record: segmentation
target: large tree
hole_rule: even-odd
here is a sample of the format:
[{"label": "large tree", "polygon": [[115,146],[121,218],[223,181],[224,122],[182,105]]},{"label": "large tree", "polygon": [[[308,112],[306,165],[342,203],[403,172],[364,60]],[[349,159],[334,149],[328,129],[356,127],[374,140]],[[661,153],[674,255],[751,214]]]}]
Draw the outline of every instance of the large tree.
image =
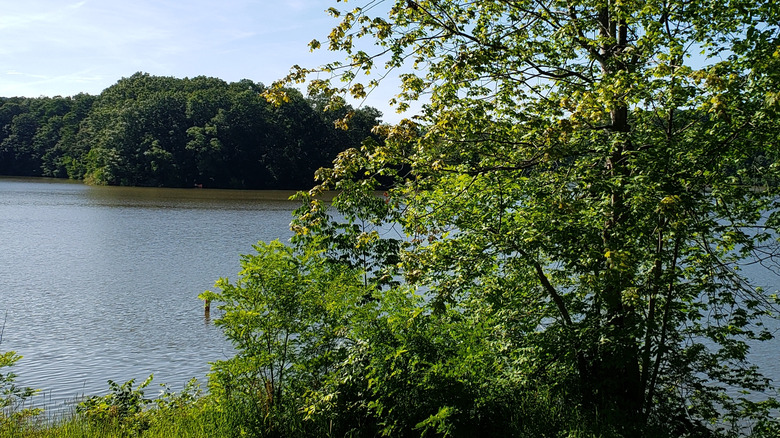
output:
[{"label": "large tree", "polygon": [[[404,229],[403,242],[358,227],[324,226],[322,204],[313,201],[294,226],[301,236],[317,231],[333,236],[343,260],[351,230],[356,230],[354,254],[377,248],[370,261],[392,261],[376,271],[397,272],[409,284],[425,288],[427,298],[420,305],[436,312],[462,311],[477,302],[515,368],[534,385],[557,388],[594,423],[620,423],[623,433],[636,433],[650,425],[672,433],[699,433],[754,414],[773,404],[758,396],[770,383],[746,359],[751,343],[772,338],[761,322],[773,316],[774,297],[739,274],[741,263],[771,263],[780,219],[777,211],[780,66],[780,4],[772,1],[736,0],[495,0],[489,1],[391,0],[367,2],[348,11],[328,10],[341,21],[328,38],[328,49],[347,52],[349,58],[318,70],[296,69],[287,81],[301,81],[318,71],[310,86],[328,95],[362,97],[376,82],[371,75],[379,68],[396,69],[402,79],[398,105],[424,97],[426,103],[421,115],[384,130],[385,140],[343,153],[331,169],[321,171],[322,188],[342,189],[342,216],[360,223],[384,220]],[[390,183],[384,208],[362,208],[374,202],[361,195]],[[739,388],[755,395],[737,398]],[[333,74],[333,80],[323,80],[322,70]]]}]

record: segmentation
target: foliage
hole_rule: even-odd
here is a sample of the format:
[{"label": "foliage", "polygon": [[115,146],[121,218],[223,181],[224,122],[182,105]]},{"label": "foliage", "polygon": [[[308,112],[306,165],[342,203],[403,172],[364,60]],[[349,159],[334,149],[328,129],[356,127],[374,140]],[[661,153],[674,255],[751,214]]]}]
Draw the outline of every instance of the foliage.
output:
[{"label": "foliage", "polygon": [[0,98],[0,174],[9,175],[68,177],[68,172],[75,171],[73,159],[78,158],[79,152],[76,148],[76,136],[81,122],[87,115],[96,97],[83,94],[68,98],[57,97],[51,98]]},{"label": "foliage", "polygon": [[[34,395],[36,390],[26,387],[20,387],[15,384],[16,374],[9,372],[0,372],[0,431],[15,425],[21,424],[41,413],[41,409],[35,408],[23,408],[24,402]],[[0,353],[0,371],[4,368],[12,366],[22,358],[13,351]]]},{"label": "foliage", "polygon": [[163,427],[169,427],[172,423],[176,424],[178,416],[183,421],[193,414],[192,409],[200,410],[205,409],[203,395],[196,379],[189,380],[181,392],[173,392],[169,386],[163,384],[161,393],[154,399],[144,397],[145,389],[153,382],[152,374],[143,382],[134,388],[135,379],[130,380],[121,385],[111,380],[108,381],[110,393],[103,396],[90,396],[79,403],[76,408],[77,419],[73,422],[84,420],[92,427],[114,430],[121,436],[146,434],[147,430]]},{"label": "foliage", "polygon": [[126,430],[130,433],[140,432],[148,428],[148,420],[145,415],[144,408],[153,401],[144,397],[144,389],[153,381],[153,376],[151,375],[143,382],[134,389],[135,378],[130,380],[121,385],[111,380],[108,381],[110,393],[104,396],[90,396],[78,404],[76,410],[77,414],[81,415],[93,423],[101,423],[116,424],[121,430]]},{"label": "foliage", "polygon": [[355,306],[365,291],[359,278],[353,270],[330,264],[316,251],[294,250],[276,241],[267,244],[261,242],[254,246],[257,254],[242,256],[239,278],[233,285],[224,277],[216,283],[217,292],[208,291],[201,295],[202,299],[220,302],[219,309],[225,313],[214,322],[222,328],[237,350],[236,357],[213,363],[210,378],[210,392],[228,408],[241,411],[247,418],[248,427],[269,435],[292,433],[290,426],[300,423],[301,415],[297,408],[308,392],[318,390],[334,365],[342,360],[349,341],[345,336],[348,330],[348,323],[359,309]]},{"label": "foliage", "polygon": [[[344,106],[344,93],[360,98],[376,83],[360,84],[358,78],[380,66],[402,70],[399,106],[425,95],[429,100],[420,116],[393,126],[380,126],[362,146],[341,152],[331,168],[318,171],[321,185],[297,197],[304,202],[291,225],[296,234],[289,247],[278,242],[256,244],[256,254],[242,256],[238,280],[221,279],[200,298],[221,303],[218,324],[237,349],[236,357],[212,364],[208,412],[224,416],[234,434],[265,436],[688,436],[693,437],[774,436],[780,427],[775,388],[748,359],[752,344],[772,340],[777,298],[740,274],[745,264],[773,265],[778,246],[778,165],[780,65],[780,6],[767,1],[493,1],[384,0],[346,11],[328,10],[342,21],[329,36],[329,49],[346,51],[349,62],[329,64],[320,70],[346,82],[313,79],[309,103],[280,84],[270,89],[246,81],[228,86],[237,94],[210,93],[204,88],[165,96],[170,80],[137,76],[108,91],[83,129],[99,137],[83,168],[98,181],[139,183],[168,175],[178,153],[198,155],[197,170],[222,182],[232,172],[218,160],[224,151],[237,151],[242,138],[265,138],[265,129],[292,129],[284,111],[329,108],[336,124],[371,124],[371,113],[362,118]],[[92,403],[93,416],[136,432],[153,427],[132,380]],[[197,119],[185,151],[172,148],[179,131],[164,128]],[[8,144],[31,138],[31,119],[19,116]],[[278,118],[262,129],[246,124],[260,114]],[[373,39],[377,53],[369,54],[357,40]],[[256,163],[267,155],[256,150],[240,159]],[[311,70],[297,69],[287,80],[303,81]],[[269,107],[257,99],[261,92],[283,106]],[[331,203],[318,198],[323,190],[338,191]],[[288,158],[304,151],[293,146],[276,156]],[[145,119],[162,120],[162,126],[133,123]],[[135,102],[118,110],[112,104],[130,98]]]},{"label": "foliage", "polygon": [[[202,393],[198,386],[197,381],[193,378],[180,393],[174,393],[165,384],[161,394],[152,402],[143,404],[146,408],[138,411],[132,416],[127,416],[122,422],[110,416],[69,415],[59,418],[52,418],[42,421],[31,421],[14,424],[0,430],[0,437],[6,438],[17,437],[46,437],[69,438],[142,436],[147,438],[162,437],[197,437],[201,438],[220,437],[235,437],[240,436],[234,426],[241,423],[235,417],[220,411],[210,398]],[[129,393],[138,392],[138,388],[132,389],[132,383],[116,387],[128,386]]]},{"label": "foliage", "polygon": [[[340,151],[359,144],[379,122],[380,113],[372,108],[353,110],[347,107],[325,113],[322,96],[314,94],[307,97],[290,88],[288,102],[280,106],[272,106],[260,95],[266,87],[248,80],[230,83],[214,78],[201,77],[180,79],[137,73],[128,78],[123,78],[96,97],[82,94],[72,97],[34,98],[0,98],[0,175],[64,177],[82,179],[93,184],[182,187],[191,187],[196,184],[222,188],[288,189],[310,187],[315,170],[329,163]],[[349,112],[354,122],[349,130],[337,128],[334,123]]]},{"label": "foliage", "polygon": [[[468,428],[504,407],[515,415],[504,428],[517,432],[540,416],[526,409],[532,399],[570,408],[571,415],[559,416],[542,435],[570,433],[635,436],[735,436],[752,429],[757,436],[778,426],[770,415],[778,406],[770,382],[747,360],[751,345],[774,337],[767,327],[776,316],[775,298],[739,273],[744,264],[772,265],[777,250],[779,113],[780,10],[774,2],[650,1],[646,2],[562,1],[400,1],[370,2],[346,11],[328,10],[342,21],[328,37],[328,48],[347,52],[348,63],[330,63],[321,70],[345,81],[345,87],[321,78],[310,81],[310,88],[342,102],[343,93],[358,97],[379,83],[358,84],[359,76],[382,66],[401,70],[400,106],[425,95],[429,100],[416,120],[378,129],[385,138],[342,153],[331,168],[318,172],[323,184],[302,198],[307,202],[293,225],[297,242],[321,247],[329,259],[363,269],[380,311],[374,323],[353,322],[357,341],[334,377],[336,390],[323,397],[338,415],[373,422],[379,434],[468,434]],[[417,289],[424,298],[387,309],[388,301]],[[339,190],[332,212],[315,198],[321,190]],[[298,83],[315,70],[296,69],[287,80]],[[378,49],[372,55],[357,39],[372,39]],[[384,198],[373,192],[391,181]]]}]

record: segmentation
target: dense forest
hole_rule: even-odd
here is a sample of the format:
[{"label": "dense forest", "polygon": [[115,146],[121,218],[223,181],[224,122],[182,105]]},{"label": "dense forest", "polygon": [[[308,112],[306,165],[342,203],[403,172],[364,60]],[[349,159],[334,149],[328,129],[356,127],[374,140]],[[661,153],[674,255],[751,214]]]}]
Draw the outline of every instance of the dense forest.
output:
[{"label": "dense forest", "polygon": [[[72,97],[0,98],[0,175],[57,177],[83,180],[91,184],[180,187],[199,185],[218,188],[285,189],[309,188],[313,183],[314,170],[329,164],[340,151],[359,145],[379,122],[380,112],[370,107],[354,110],[348,106],[332,111],[325,111],[326,99],[321,96],[304,96],[297,90],[287,89],[288,101],[278,106],[271,104],[262,96],[265,86],[246,79],[232,84],[216,78],[202,77],[180,79],[137,73],[128,78],[123,78],[97,96],[81,94]],[[348,130],[337,128],[334,122],[353,112]]]}]

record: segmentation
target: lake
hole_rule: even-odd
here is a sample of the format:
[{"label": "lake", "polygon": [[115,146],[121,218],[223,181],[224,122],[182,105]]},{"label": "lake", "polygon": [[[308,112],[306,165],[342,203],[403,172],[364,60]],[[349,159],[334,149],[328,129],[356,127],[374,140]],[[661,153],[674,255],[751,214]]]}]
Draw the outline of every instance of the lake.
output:
[{"label": "lake", "polygon": [[[219,277],[237,278],[240,255],[253,252],[252,245],[259,240],[288,239],[291,213],[300,203],[286,200],[292,192],[98,187],[59,180],[0,178],[0,326],[5,323],[0,351],[14,350],[25,357],[13,368],[21,384],[41,389],[49,407],[85,394],[106,394],[108,378],[121,383],[135,377],[138,384],[153,372],[155,383],[168,383],[177,392],[192,376],[205,383],[210,361],[229,358],[233,351],[218,329],[204,317],[203,304],[196,296],[211,287]],[[158,387],[153,383],[147,394],[157,394]]]},{"label": "lake", "polygon": [[[203,304],[196,296],[211,287],[220,276],[235,280],[239,267],[239,255],[253,252],[252,245],[259,240],[289,240],[291,213],[300,203],[286,200],[292,192],[96,187],[61,180],[0,178],[0,327],[6,318],[0,351],[14,350],[25,357],[13,369],[22,385],[41,388],[45,406],[51,410],[82,395],[107,393],[109,379],[122,383],[134,377],[138,384],[153,372],[157,383],[167,383],[178,392],[191,377],[198,377],[205,387],[208,362],[232,357],[234,351],[218,329],[204,316]],[[766,375],[780,382],[778,340],[757,346],[752,357]],[[772,291],[777,291],[778,276],[746,265],[744,273]],[[155,395],[158,388],[154,383],[146,395]]]}]

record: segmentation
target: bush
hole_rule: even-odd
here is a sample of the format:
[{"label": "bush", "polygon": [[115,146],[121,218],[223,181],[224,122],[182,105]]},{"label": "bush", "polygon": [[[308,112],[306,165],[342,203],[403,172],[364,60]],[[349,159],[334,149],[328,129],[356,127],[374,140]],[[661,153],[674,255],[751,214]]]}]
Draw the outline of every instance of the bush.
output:
[{"label": "bush", "polygon": [[92,396],[79,403],[76,409],[77,414],[81,415],[89,421],[96,424],[105,424],[116,425],[122,430],[138,432],[148,428],[148,419],[143,408],[153,401],[144,397],[144,389],[154,380],[151,374],[146,380],[137,387],[133,389],[134,378],[121,385],[111,380],[108,381],[110,393],[104,396]]},{"label": "bush", "polygon": [[[38,415],[42,412],[42,409],[36,408],[23,408],[25,401],[35,394],[37,390],[27,387],[20,387],[15,384],[15,380],[17,375],[11,372],[0,372],[0,429],[4,429],[10,426],[21,424]],[[9,352],[0,353],[0,370],[12,366],[23,357],[10,350]]]},{"label": "bush", "polygon": [[219,292],[208,291],[201,295],[202,299],[221,303],[218,307],[225,313],[214,322],[222,328],[237,350],[236,356],[228,360],[214,362],[210,376],[210,391],[227,410],[240,412],[250,430],[270,436],[302,433],[303,423],[302,401],[306,393],[321,388],[335,365],[345,357],[349,343],[349,322],[365,292],[359,272],[328,262],[318,251],[291,248],[276,241],[267,244],[262,242],[254,246],[258,254],[242,256],[239,278],[234,284],[223,278],[216,283]]}]

